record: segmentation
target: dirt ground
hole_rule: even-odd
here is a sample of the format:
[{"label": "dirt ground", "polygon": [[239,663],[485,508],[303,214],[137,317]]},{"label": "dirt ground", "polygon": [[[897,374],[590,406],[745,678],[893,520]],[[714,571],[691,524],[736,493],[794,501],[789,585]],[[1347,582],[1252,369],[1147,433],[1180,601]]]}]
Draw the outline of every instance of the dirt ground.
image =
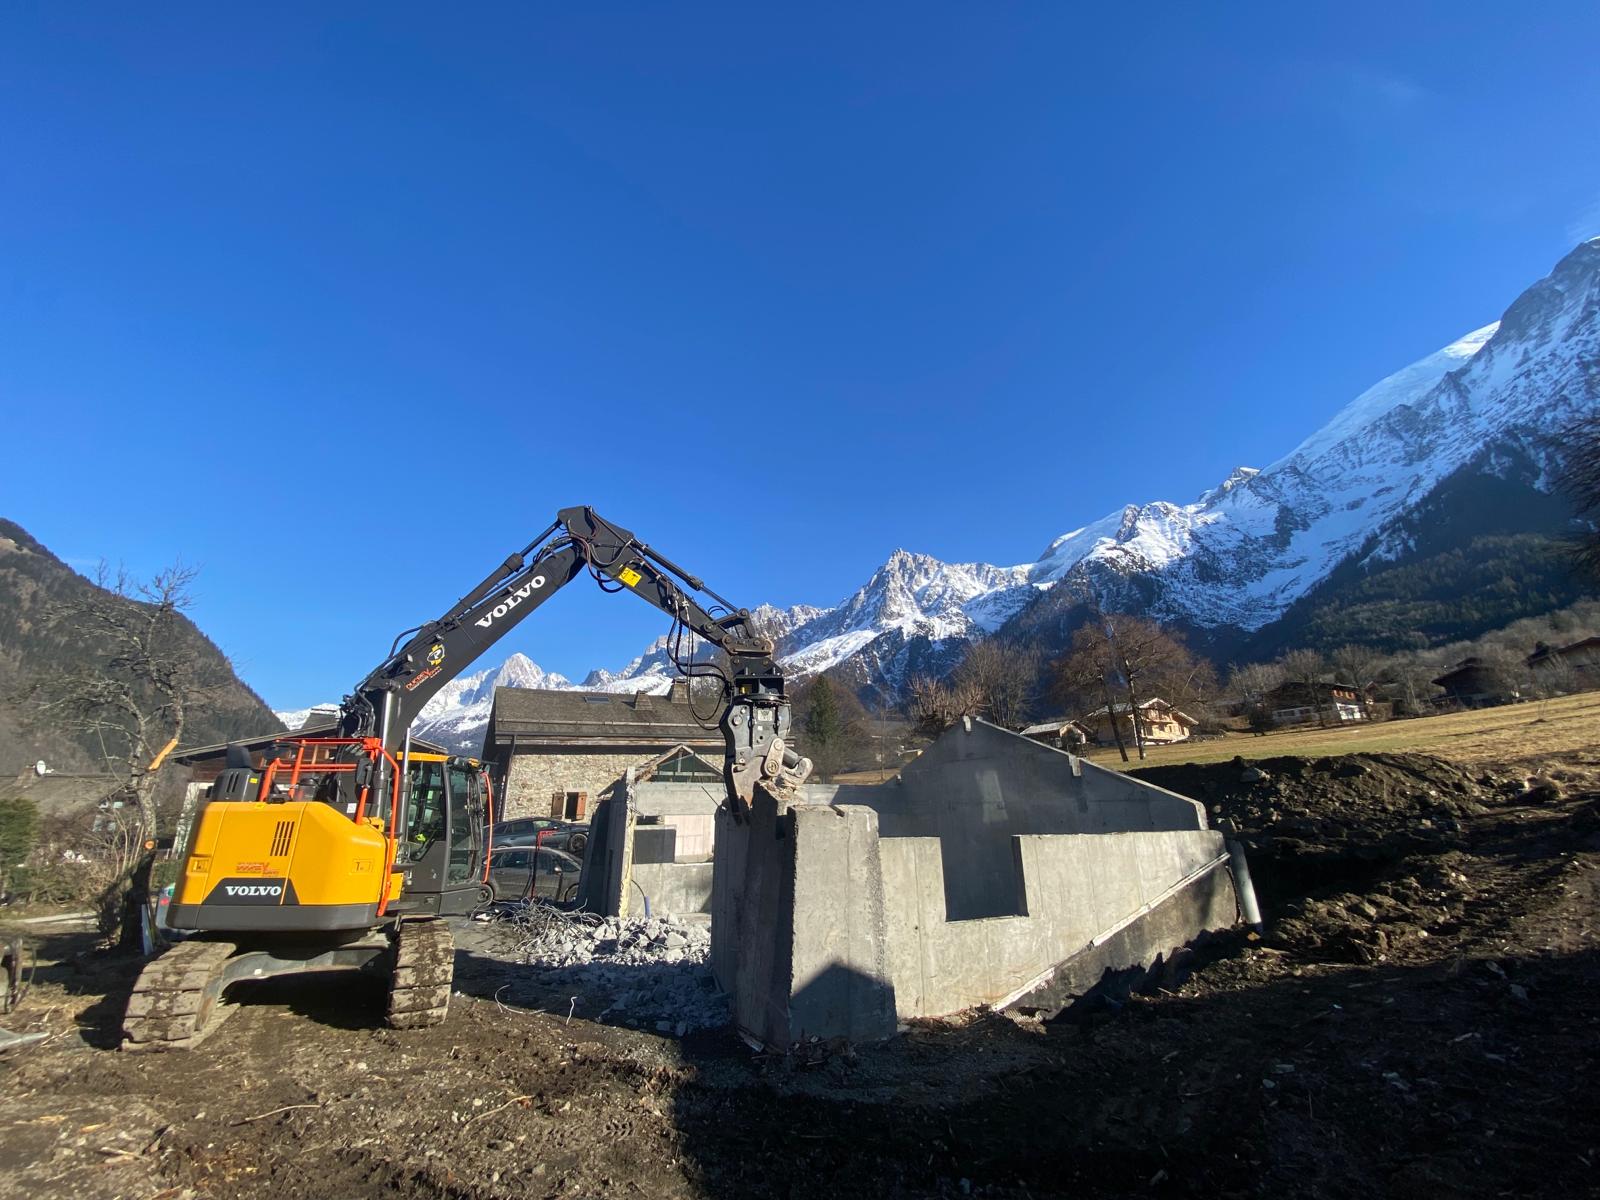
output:
[{"label": "dirt ground", "polygon": [[0,1058],[0,1196],[324,1197],[699,1196],[1298,1196],[1595,1194],[1600,1110],[1593,1084],[1600,1055],[1600,752],[1464,767],[1412,754],[1156,767],[1148,778],[1198,797],[1246,842],[1271,925],[1264,940],[1231,939],[1186,978],[1121,1002],[1086,1003],[1050,1024],[981,1012],[951,1023],[920,1023],[889,1043],[802,1060],[755,1055],[723,1031],[678,1038],[597,1022],[605,998],[563,995],[496,957],[484,928],[463,929],[456,996],[446,1025],[417,1033],[378,1029],[379,996],[371,983],[337,975],[238,987],[229,1019],[200,1051],[133,1057],[111,1049],[134,964],[97,955],[84,933],[45,938],[40,983],[10,1026],[51,1030],[50,1041]]}]

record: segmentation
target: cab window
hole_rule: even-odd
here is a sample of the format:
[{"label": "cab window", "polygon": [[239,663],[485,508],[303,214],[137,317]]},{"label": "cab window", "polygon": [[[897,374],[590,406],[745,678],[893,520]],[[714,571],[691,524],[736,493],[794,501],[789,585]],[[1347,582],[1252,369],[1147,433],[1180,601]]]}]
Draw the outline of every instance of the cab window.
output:
[{"label": "cab window", "polygon": [[451,883],[466,883],[476,875],[477,859],[473,813],[477,806],[476,773],[463,766],[452,765],[448,768],[450,831],[450,845],[446,880]]},{"label": "cab window", "polygon": [[412,787],[401,844],[397,849],[397,858],[401,863],[419,862],[433,844],[443,839],[446,831],[446,797],[442,764],[435,762],[412,763],[411,771]]}]

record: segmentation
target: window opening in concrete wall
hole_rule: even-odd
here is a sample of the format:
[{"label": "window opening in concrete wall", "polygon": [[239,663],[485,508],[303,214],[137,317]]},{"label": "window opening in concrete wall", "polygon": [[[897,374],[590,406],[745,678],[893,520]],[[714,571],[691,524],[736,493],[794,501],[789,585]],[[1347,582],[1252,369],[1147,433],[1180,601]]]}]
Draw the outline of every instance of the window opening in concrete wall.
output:
[{"label": "window opening in concrete wall", "polygon": [[1026,892],[1019,847],[1012,833],[1012,824],[999,771],[992,764],[973,762],[963,788],[946,796],[936,810],[943,868],[947,921],[957,921],[1027,915]]},{"label": "window opening in concrete wall", "polygon": [[944,870],[946,920],[952,922],[1000,917],[1028,917],[1025,879],[1019,841],[1010,835],[990,836],[954,841],[941,838],[941,858]]}]

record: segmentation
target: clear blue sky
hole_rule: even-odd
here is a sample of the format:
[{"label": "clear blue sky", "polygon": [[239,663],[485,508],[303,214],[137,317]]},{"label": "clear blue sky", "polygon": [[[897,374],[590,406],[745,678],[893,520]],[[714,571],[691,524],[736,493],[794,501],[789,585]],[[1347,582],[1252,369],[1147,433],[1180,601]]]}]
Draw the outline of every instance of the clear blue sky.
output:
[{"label": "clear blue sky", "polygon": [[[1600,12],[1592,5],[1178,5],[1097,14],[1080,5],[592,5],[10,5],[0,17],[0,394],[10,435],[0,509],[76,565],[105,557],[145,573],[178,557],[203,567],[196,617],[270,703],[283,707],[338,697],[374,663],[395,630],[433,615],[567,503],[592,503],[744,603],[838,602],[898,545],[955,560],[1030,561],[1053,537],[1130,501],[1188,500],[1238,465],[1272,461],[1375,379],[1489,320],[1583,236],[1600,233]],[[665,624],[647,607],[576,586],[502,644],[572,676],[625,661]]]}]

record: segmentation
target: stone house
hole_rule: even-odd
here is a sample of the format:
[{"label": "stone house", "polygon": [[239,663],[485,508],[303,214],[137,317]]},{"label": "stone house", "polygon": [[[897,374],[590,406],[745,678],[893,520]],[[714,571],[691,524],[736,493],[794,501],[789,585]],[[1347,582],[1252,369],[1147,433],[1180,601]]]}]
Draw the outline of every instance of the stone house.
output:
[{"label": "stone house", "polygon": [[[1144,744],[1160,744],[1186,741],[1199,722],[1158,696],[1138,703],[1138,732]],[[1125,744],[1135,744],[1135,730],[1128,703],[1113,704],[1109,709],[1103,706],[1088,714],[1083,722],[1091,732],[1091,740],[1102,746],[1115,744],[1118,729]]]},{"label": "stone house", "polygon": [[[722,760],[725,742],[713,716],[691,708],[687,683],[679,680],[665,696],[499,687],[495,692],[481,756],[491,771],[502,814],[507,818],[534,815],[584,821],[601,798],[616,788],[627,769],[653,767],[656,779],[671,779],[685,770],[697,773]],[[682,749],[693,763],[672,752]]]}]

